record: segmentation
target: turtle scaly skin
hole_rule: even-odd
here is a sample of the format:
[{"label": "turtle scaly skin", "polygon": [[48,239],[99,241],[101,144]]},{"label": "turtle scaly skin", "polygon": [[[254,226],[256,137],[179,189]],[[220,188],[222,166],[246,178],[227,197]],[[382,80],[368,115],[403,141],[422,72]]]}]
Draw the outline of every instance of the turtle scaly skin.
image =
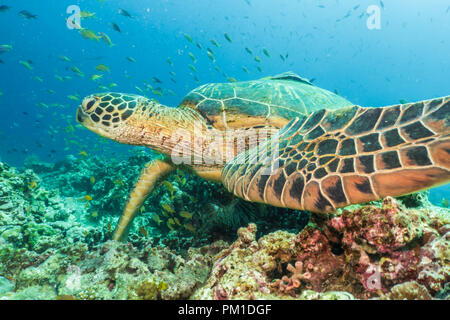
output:
[{"label": "turtle scaly skin", "polygon": [[[77,120],[87,128],[103,136],[122,143],[149,147],[166,157],[146,165],[132,192],[112,239],[124,239],[129,225],[140,206],[158,181],[176,168],[187,169],[203,178],[224,183],[228,190],[245,199],[285,207],[321,212],[330,212],[345,205],[378,199],[386,195],[397,196],[448,182],[449,178],[449,164],[448,160],[450,127],[449,97],[412,104],[377,108],[362,108],[331,92],[314,86],[306,80],[290,72],[277,76],[251,81],[221,84],[208,84],[191,91],[176,108],[167,107],[141,96],[117,93],[94,94],[85,98],[77,111]],[[268,150],[254,149],[258,146],[271,146]],[[256,155],[266,151],[266,156]],[[280,155],[274,152],[278,148]]]},{"label": "turtle scaly skin", "polygon": [[227,164],[222,173],[223,182],[227,189],[245,200],[264,203],[276,206],[322,213],[330,213],[341,207],[380,199],[386,196],[399,196],[445,183],[450,180],[450,96],[416,103],[379,108],[363,108],[358,106],[330,111],[324,109],[315,112],[307,117],[297,118],[293,120],[257,150],[253,149],[240,154]]}]

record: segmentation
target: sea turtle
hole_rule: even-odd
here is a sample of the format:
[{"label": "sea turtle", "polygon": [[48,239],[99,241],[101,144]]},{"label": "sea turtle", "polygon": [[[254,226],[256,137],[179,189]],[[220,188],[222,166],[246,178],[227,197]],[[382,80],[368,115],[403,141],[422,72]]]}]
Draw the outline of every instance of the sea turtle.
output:
[{"label": "sea turtle", "polygon": [[388,195],[398,196],[442,184],[450,181],[450,96],[414,103],[374,108],[360,107],[333,93],[313,85],[307,80],[289,71],[280,75],[252,81],[212,84],[206,84],[190,92],[176,108],[164,106],[151,99],[136,95],[117,93],[94,94],[85,98],[77,111],[77,121],[87,128],[103,136],[121,143],[150,147],[164,156],[146,165],[130,196],[113,237],[116,241],[124,238],[131,220],[158,180],[177,168],[189,170],[208,180],[221,181],[229,191],[246,200],[295,209],[326,213],[333,212],[337,208],[378,199]]}]

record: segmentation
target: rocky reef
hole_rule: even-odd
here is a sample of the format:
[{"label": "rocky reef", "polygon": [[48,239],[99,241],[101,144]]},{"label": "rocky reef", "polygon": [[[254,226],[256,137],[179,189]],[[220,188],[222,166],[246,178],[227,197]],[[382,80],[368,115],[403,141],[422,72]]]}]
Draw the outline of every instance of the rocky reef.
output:
[{"label": "rocky reef", "polygon": [[449,299],[450,210],[430,205],[424,192],[399,199],[387,198],[382,202],[350,207],[327,217],[248,203],[230,196],[220,185],[207,182],[179,171],[164,180],[144,204],[131,229],[127,244],[111,241],[111,235],[129,191],[144,164],[153,158],[153,154],[137,152],[126,161],[103,160],[97,157],[71,156],[55,164],[41,162],[35,158],[29,158],[20,170],[0,162],[0,299],[296,299]]},{"label": "rocky reef", "polygon": [[345,210],[340,214],[328,219],[318,219],[296,235],[281,230],[256,239],[256,225],[252,224],[238,231],[239,239],[228,248],[219,254],[219,258],[215,263],[208,282],[194,294],[194,298],[207,299],[265,299],[278,298],[301,299],[367,299],[371,298],[390,299],[414,299],[449,298],[450,263],[450,229],[448,211],[437,208],[425,208],[407,209],[393,198],[387,197],[380,206],[368,205],[352,210]]}]

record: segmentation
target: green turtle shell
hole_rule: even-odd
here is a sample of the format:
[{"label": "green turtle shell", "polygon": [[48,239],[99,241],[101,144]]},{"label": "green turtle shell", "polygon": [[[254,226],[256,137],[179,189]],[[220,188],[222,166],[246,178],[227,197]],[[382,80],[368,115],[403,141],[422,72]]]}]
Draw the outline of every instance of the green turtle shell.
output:
[{"label": "green turtle shell", "polygon": [[313,85],[307,80],[291,72],[287,72],[279,75],[251,81],[227,83],[213,83],[204,85],[195,89],[188,94],[179,105],[180,108],[191,108],[197,111],[214,127],[219,129],[248,127],[264,125],[272,125],[276,127],[284,126],[289,120],[302,115],[307,115],[319,109],[337,109],[353,105],[351,102],[331,92]]}]

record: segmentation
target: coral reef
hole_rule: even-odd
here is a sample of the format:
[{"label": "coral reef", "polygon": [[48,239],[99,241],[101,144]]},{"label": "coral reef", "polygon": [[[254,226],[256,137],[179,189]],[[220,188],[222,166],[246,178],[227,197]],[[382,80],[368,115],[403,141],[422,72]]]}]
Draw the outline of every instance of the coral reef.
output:
[{"label": "coral reef", "polygon": [[143,166],[153,155],[139,151],[125,161],[104,161],[96,157],[69,157],[55,164],[43,163],[35,158],[28,158],[23,171],[0,162],[0,299],[309,299],[448,299],[450,290],[450,210],[431,206],[425,192],[397,199],[388,197],[381,202],[351,206],[330,216],[311,215],[300,212],[249,203],[232,197],[219,185],[177,172],[162,182],[145,203],[133,225],[127,243],[120,243],[109,240],[129,191]]},{"label": "coral reef", "polygon": [[346,210],[340,215],[324,219],[317,219],[316,223],[310,225],[297,235],[281,231],[266,235],[256,241],[256,225],[252,224],[238,231],[239,238],[234,244],[220,254],[220,258],[214,265],[210,278],[207,283],[194,294],[194,298],[225,299],[294,298],[301,299],[305,297],[318,298],[326,292],[347,292],[349,298],[354,297],[362,299],[382,297],[384,299],[426,299],[441,295],[446,291],[450,276],[449,262],[450,252],[448,211],[442,212],[437,208],[407,209],[393,198],[387,197],[381,207],[373,205],[361,206],[352,210]]}]

